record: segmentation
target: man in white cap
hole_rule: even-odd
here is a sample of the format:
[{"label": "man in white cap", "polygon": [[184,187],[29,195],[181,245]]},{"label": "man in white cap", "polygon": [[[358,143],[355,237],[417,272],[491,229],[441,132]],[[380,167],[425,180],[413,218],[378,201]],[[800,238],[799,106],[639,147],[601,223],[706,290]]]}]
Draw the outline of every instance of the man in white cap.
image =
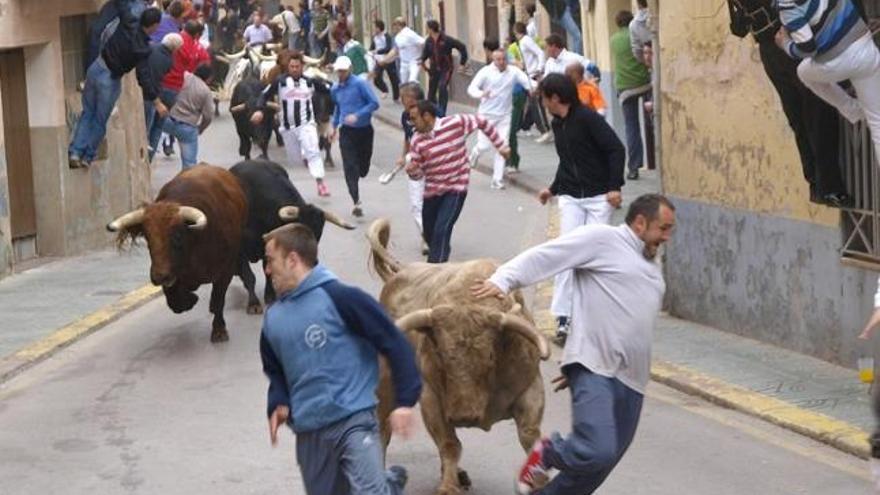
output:
[{"label": "man in white cap", "polygon": [[362,203],[359,194],[358,181],[368,174],[373,150],[374,131],[371,122],[372,113],[379,109],[379,103],[369,84],[361,78],[351,76],[352,62],[347,56],[339,56],[333,66],[338,76],[338,81],[331,89],[331,96],[335,106],[335,110],[332,122],[334,131],[330,138],[334,140],[338,133],[346,183],[354,205],[352,215],[359,217],[363,216]]}]

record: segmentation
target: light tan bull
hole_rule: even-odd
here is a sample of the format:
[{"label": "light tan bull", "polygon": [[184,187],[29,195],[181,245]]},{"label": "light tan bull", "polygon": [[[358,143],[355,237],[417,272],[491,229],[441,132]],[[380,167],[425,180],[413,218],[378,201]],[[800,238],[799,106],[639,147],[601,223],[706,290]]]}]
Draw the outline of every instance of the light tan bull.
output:
[{"label": "light tan bull", "polygon": [[[539,437],[544,405],[544,390],[538,362],[550,356],[548,342],[536,329],[519,290],[503,300],[473,300],[469,288],[475,281],[485,279],[493,273],[498,263],[489,259],[443,264],[413,263],[404,265],[394,259],[386,250],[390,229],[387,219],[379,219],[372,224],[369,233],[372,264],[385,283],[379,299],[415,348],[424,384],[420,405],[425,426],[437,446],[441,460],[441,480],[437,494],[460,494],[460,488],[469,486],[468,473],[458,468],[462,449],[455,431],[456,427],[478,427],[487,431],[497,422],[511,418],[515,421],[521,446],[527,452]],[[386,448],[390,438],[387,419],[394,405],[393,391],[388,368],[382,363],[378,412]]]}]

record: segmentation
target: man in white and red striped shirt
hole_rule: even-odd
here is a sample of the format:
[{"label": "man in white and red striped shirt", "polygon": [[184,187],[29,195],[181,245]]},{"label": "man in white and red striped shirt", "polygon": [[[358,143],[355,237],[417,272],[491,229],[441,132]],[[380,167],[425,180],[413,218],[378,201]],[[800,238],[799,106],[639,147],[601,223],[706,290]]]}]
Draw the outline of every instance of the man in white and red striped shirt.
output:
[{"label": "man in white and red striped shirt", "polygon": [[468,114],[457,114],[437,119],[437,110],[431,102],[422,100],[409,111],[417,133],[411,140],[408,156],[411,163],[405,168],[411,179],[425,178],[424,202],[422,212],[424,240],[429,244],[428,263],[444,263],[449,258],[452,229],[461,211],[467,194],[470,172],[466,142],[467,136],[479,129],[506,159],[511,152],[493,125],[480,116]]}]

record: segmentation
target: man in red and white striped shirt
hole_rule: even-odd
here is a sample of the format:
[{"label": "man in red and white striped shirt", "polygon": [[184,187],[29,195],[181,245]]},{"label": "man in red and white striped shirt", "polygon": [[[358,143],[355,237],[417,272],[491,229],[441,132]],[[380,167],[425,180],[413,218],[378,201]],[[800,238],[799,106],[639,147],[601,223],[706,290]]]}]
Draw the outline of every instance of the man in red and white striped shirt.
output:
[{"label": "man in red and white striped shirt", "polygon": [[467,194],[470,172],[466,142],[467,137],[479,128],[506,159],[511,152],[493,125],[480,116],[469,114],[457,114],[437,119],[437,109],[431,102],[422,100],[409,111],[417,133],[411,140],[408,156],[410,162],[406,169],[411,179],[425,178],[424,202],[422,213],[424,237],[429,246],[428,263],[444,263],[449,258],[452,229],[461,211]]}]

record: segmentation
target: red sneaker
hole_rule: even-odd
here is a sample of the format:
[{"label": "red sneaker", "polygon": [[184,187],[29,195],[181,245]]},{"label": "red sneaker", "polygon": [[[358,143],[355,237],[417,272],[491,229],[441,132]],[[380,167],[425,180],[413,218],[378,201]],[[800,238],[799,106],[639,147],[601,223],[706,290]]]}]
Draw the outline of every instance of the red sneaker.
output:
[{"label": "red sneaker", "polygon": [[330,196],[329,190],[328,189],[326,185],[322,182],[317,184],[317,191],[319,196],[324,197]]},{"label": "red sneaker", "polygon": [[529,495],[535,490],[542,488],[548,481],[547,469],[543,464],[542,456],[544,448],[550,441],[546,438],[542,438],[536,441],[520,471],[515,483],[515,493],[522,495]]}]

